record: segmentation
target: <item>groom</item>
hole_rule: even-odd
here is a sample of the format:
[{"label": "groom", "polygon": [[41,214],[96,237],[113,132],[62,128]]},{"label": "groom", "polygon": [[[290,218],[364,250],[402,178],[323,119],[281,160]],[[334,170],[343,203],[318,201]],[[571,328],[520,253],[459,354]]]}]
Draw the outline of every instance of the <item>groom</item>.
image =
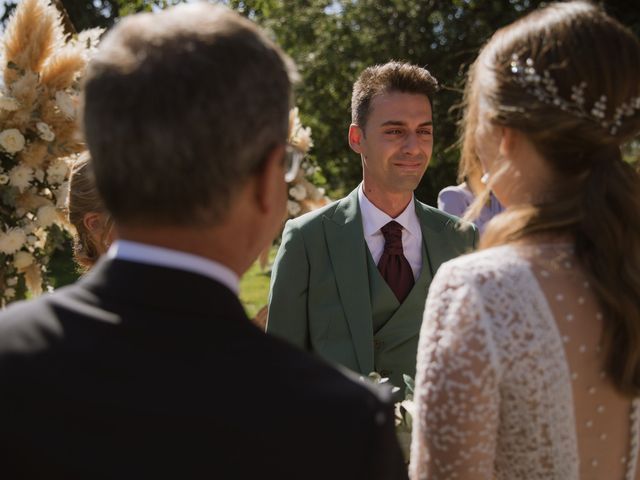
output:
[{"label": "groom", "polygon": [[0,314],[0,445],[2,478],[126,479],[189,478],[252,479],[388,479],[407,478],[395,436],[391,406],[385,398],[320,361],[258,330],[247,318],[237,297],[239,277],[273,238],[286,209],[285,154],[293,68],[287,57],[254,24],[225,8],[202,2],[125,18],[107,35],[87,74],[83,122],[99,190],[118,227],[119,240],[100,263],[77,284],[31,302],[17,305]]},{"label": "groom", "polygon": [[288,222],[282,237],[282,243],[273,268],[267,331],[321,357],[365,375],[374,370],[400,388],[404,386],[403,373],[414,377],[418,337],[428,288],[435,273],[442,263],[474,248],[477,241],[477,232],[473,225],[462,231],[458,219],[417,201],[413,195],[430,161],[433,144],[432,98],[438,84],[427,70],[405,63],[392,62],[365,69],[354,85],[352,96],[352,123],[349,130],[349,145],[362,158],[363,182],[346,197],[326,207]]}]

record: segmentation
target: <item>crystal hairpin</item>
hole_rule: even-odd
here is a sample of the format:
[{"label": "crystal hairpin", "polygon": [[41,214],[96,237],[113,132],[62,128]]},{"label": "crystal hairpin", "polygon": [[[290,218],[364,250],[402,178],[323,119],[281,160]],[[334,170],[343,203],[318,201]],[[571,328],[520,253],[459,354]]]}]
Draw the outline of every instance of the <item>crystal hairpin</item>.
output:
[{"label": "crystal hairpin", "polygon": [[516,82],[540,101],[547,104],[555,106],[568,113],[597,123],[614,137],[622,125],[624,117],[633,116],[640,108],[640,96],[635,97],[615,108],[614,113],[611,119],[606,119],[607,105],[607,97],[603,94],[589,110],[585,103],[584,92],[587,86],[585,81],[571,87],[571,95],[570,100],[561,97],[556,83],[548,70],[544,71],[541,76],[535,69],[533,60],[528,57],[523,64],[517,54],[513,54],[510,64],[510,70],[514,77]]}]

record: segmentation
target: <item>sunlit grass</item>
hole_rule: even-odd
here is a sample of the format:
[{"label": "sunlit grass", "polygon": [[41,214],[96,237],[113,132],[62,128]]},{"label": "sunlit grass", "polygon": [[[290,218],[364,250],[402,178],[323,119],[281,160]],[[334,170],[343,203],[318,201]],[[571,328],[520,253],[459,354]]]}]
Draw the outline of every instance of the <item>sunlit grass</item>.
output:
[{"label": "sunlit grass", "polygon": [[264,271],[261,268],[258,261],[253,264],[240,281],[240,299],[249,318],[253,318],[261,308],[267,305],[271,268],[272,263],[277,251],[277,247],[273,246],[269,253],[269,261]]}]

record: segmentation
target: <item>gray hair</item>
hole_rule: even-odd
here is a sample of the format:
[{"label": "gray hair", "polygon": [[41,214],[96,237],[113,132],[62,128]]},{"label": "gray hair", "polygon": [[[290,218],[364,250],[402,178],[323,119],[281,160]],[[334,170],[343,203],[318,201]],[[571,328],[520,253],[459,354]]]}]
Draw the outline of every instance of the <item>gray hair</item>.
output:
[{"label": "gray hair", "polygon": [[202,3],[177,6],[162,12],[133,15],[122,20],[106,37],[90,65],[85,82],[83,124],[99,191],[107,208],[119,224],[131,222],[150,225],[213,225],[224,219],[235,192],[249,176],[258,170],[271,149],[286,142],[291,101],[291,85],[296,75],[294,63],[254,24],[225,7]]}]

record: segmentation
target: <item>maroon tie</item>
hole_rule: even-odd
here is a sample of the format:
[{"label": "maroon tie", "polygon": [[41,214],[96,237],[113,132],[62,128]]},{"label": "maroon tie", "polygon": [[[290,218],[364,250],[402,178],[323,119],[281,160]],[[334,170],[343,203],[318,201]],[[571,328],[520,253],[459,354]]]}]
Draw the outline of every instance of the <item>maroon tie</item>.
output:
[{"label": "maroon tie", "polygon": [[414,283],[414,279],[411,267],[403,252],[402,237],[402,226],[395,221],[391,221],[381,228],[385,241],[384,250],[378,264],[378,268],[382,276],[396,296],[401,304],[408,295],[413,287]]}]

